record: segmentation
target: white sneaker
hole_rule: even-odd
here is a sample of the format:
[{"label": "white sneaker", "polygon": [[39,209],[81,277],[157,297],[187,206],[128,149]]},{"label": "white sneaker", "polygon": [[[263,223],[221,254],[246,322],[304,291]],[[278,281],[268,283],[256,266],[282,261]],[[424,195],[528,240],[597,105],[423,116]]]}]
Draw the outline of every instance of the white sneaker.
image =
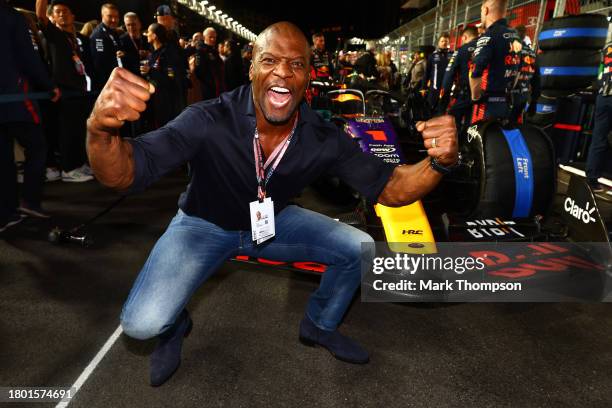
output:
[{"label": "white sneaker", "polygon": [[88,164],[85,164],[78,169],[82,174],[93,176],[94,176],[93,170],[91,168]]},{"label": "white sneaker", "polygon": [[45,181],[48,182],[56,181],[62,179],[62,175],[60,171],[58,169],[50,167],[46,167],[46,177]]},{"label": "white sneaker", "polygon": [[90,175],[85,174],[80,171],[80,168],[78,168],[68,172],[61,171],[61,177],[63,182],[75,182],[75,183],[88,181],[93,180],[94,177]]}]

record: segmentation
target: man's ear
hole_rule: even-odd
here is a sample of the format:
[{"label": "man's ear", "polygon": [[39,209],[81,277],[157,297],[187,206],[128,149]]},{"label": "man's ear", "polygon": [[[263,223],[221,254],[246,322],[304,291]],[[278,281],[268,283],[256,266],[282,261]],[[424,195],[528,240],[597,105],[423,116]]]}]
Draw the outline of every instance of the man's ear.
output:
[{"label": "man's ear", "polygon": [[253,79],[253,62],[251,61],[249,68],[249,80],[252,81]]}]

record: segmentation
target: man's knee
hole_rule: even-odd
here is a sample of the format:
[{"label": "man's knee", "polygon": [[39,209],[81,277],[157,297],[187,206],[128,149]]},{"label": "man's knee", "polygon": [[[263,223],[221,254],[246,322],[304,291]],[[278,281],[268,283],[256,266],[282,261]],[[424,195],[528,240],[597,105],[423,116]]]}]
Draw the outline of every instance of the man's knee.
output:
[{"label": "man's knee", "polygon": [[356,228],[351,228],[350,233],[346,234],[341,250],[344,256],[351,261],[359,261],[370,262],[374,254],[374,240],[370,235]]},{"label": "man's knee", "polygon": [[151,317],[140,317],[136,316],[134,317],[124,314],[121,317],[121,326],[125,334],[133,338],[141,340],[145,340],[153,338],[162,333],[167,325],[165,321]]}]

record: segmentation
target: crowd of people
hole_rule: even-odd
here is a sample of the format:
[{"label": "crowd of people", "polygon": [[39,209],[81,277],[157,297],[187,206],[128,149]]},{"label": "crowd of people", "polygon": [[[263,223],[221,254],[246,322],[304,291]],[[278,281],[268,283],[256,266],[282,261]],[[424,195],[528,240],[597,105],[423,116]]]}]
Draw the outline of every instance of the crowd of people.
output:
[{"label": "crowd of people", "polygon": [[[7,137],[2,138],[1,189],[10,193],[3,196],[0,203],[0,232],[20,222],[26,216],[49,218],[41,203],[44,181],[86,182],[95,178],[86,158],[86,122],[97,96],[115,67],[122,67],[146,79],[155,86],[156,92],[147,110],[138,121],[127,123],[121,131],[122,136],[131,137],[161,127],[176,116],[189,104],[216,97],[249,81],[249,70],[253,44],[247,43],[241,48],[231,37],[219,42],[215,28],[209,27],[187,39],[179,35],[177,19],[168,5],[158,6],[153,24],[143,28],[140,17],[132,11],[123,14],[114,3],[105,3],[100,10],[100,20],[87,21],[78,32],[72,2],[68,0],[36,0],[35,19],[30,14],[17,12],[4,0],[0,0],[0,16],[5,20],[4,49],[10,50],[8,65],[3,68],[2,94],[22,95],[21,99],[3,104],[0,126]],[[13,144],[15,140],[22,147],[25,158],[18,169],[14,164]],[[49,92],[51,96],[34,97],[37,92]],[[18,187],[16,180],[23,185]]]}]

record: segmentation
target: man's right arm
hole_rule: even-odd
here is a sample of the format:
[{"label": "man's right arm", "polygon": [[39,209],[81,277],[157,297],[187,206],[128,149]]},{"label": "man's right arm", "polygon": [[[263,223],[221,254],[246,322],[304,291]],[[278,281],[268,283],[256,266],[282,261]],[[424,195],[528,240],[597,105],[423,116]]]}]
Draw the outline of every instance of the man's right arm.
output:
[{"label": "man's right arm", "polygon": [[38,20],[43,26],[47,25],[49,21],[47,17],[48,0],[36,0],[36,2],[35,9]]},{"label": "man's right arm", "polygon": [[123,125],[125,121],[135,121],[146,108],[146,104],[155,88],[145,80],[122,68],[115,68],[96,101],[94,108],[87,122],[87,152],[90,163],[96,177],[103,185],[119,190],[126,190],[133,184],[135,176],[135,163],[132,145],[119,136],[119,130]]}]

